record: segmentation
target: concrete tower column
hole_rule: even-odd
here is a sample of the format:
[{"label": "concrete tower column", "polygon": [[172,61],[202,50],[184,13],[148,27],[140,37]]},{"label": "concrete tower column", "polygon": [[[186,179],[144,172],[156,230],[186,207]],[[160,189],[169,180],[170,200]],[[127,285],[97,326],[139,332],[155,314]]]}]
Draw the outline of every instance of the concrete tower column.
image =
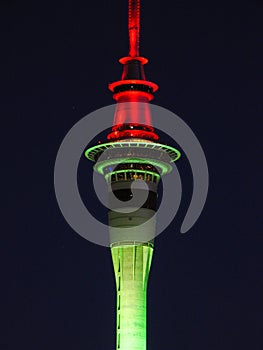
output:
[{"label": "concrete tower column", "polygon": [[116,349],[127,350],[146,350],[146,340],[147,326],[146,303],[147,285],[153,251],[153,247],[149,244],[141,245],[129,244],[110,247],[111,249],[116,282],[117,309],[116,318],[117,327],[116,338]]}]

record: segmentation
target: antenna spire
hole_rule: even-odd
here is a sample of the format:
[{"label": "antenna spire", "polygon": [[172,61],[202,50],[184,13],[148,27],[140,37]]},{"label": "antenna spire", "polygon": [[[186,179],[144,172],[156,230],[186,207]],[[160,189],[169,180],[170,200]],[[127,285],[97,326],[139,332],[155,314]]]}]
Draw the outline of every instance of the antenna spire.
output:
[{"label": "antenna spire", "polygon": [[109,84],[109,88],[113,93],[113,98],[117,101],[112,132],[106,137],[111,141],[119,141],[122,139],[144,139],[152,141],[156,141],[159,137],[155,132],[151,122],[151,116],[149,102],[154,98],[153,94],[159,88],[156,84],[146,80],[144,69],[144,65],[149,61],[145,58],[140,56],[139,51],[140,17],[140,0],[128,0],[128,21],[129,43],[129,55],[118,60],[123,66],[123,70],[121,80]]},{"label": "antenna spire", "polygon": [[140,0],[129,0],[128,20],[129,40],[130,49],[129,50],[129,56],[134,58],[139,56],[139,45],[140,25]]}]

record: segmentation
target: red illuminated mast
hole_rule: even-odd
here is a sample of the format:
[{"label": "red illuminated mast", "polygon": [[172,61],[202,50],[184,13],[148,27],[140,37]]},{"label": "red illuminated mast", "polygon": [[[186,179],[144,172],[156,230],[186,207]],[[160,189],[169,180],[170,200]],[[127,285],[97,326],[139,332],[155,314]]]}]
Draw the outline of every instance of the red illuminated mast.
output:
[{"label": "red illuminated mast", "polygon": [[129,56],[134,58],[139,56],[139,44],[140,24],[140,1],[138,0],[129,0],[129,8],[128,19],[129,39],[129,43],[130,47]]},{"label": "red illuminated mast", "polygon": [[[108,136],[108,140],[115,141],[133,138],[150,140],[154,141],[158,140],[158,136],[151,125],[151,117],[148,103],[153,99],[153,93],[158,89],[157,85],[146,80],[144,70],[144,65],[149,61],[145,58],[140,56],[139,51],[140,19],[140,0],[129,0],[128,26],[129,36],[129,55],[120,59],[119,62],[124,66],[121,80],[110,84],[109,88],[113,93],[113,97],[117,102],[116,110],[114,118],[114,125],[111,132]],[[131,102],[142,102],[137,105]]]}]

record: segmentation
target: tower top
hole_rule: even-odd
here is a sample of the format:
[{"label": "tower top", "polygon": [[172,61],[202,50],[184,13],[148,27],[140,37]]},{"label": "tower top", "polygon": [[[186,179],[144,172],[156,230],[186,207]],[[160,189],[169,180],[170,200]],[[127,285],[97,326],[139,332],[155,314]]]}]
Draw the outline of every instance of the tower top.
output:
[{"label": "tower top", "polygon": [[[119,60],[119,62],[125,65],[128,62],[136,60],[140,65],[145,65],[148,61],[149,60],[145,58],[140,56],[139,50],[140,36],[140,0],[128,0],[128,21],[129,43],[129,52],[128,56],[124,57]],[[144,73],[140,72],[141,76],[140,78],[145,80],[145,78]],[[141,70],[143,70],[142,67]]]},{"label": "tower top", "polygon": [[140,0],[129,0],[129,2],[128,7],[129,5],[128,14],[128,20],[129,40],[129,56],[134,58],[139,56],[139,47],[140,27]]},{"label": "tower top", "polygon": [[[144,65],[149,61],[145,58],[140,56],[139,51],[140,21],[140,0],[128,0],[128,22],[129,44],[129,52],[128,56],[122,58],[118,61],[123,65],[123,71],[121,80],[109,84],[109,88],[113,93],[113,97],[117,102],[112,131],[107,137],[109,141],[119,141],[122,139],[131,139],[129,138],[144,139],[154,141],[158,140],[158,136],[151,125],[151,117],[148,102],[153,99],[153,93],[159,88],[156,84],[146,80],[144,69]],[[132,102],[141,102],[141,104],[135,104]]]}]

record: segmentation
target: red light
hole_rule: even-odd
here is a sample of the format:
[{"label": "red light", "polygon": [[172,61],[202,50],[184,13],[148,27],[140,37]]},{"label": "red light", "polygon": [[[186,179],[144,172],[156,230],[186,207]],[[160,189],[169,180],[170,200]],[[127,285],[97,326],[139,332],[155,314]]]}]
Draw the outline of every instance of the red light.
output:
[{"label": "red light", "polygon": [[133,57],[139,56],[139,42],[140,22],[140,1],[138,0],[129,0],[128,24],[129,33],[129,37],[130,49],[129,54],[132,58]]},{"label": "red light", "polygon": [[120,59],[119,58],[119,62],[124,65],[125,63],[126,65],[129,61],[133,60],[136,60],[140,62],[141,62],[142,65],[144,65],[148,63],[148,59],[140,56],[130,57],[132,56],[126,56],[128,57],[124,57]]},{"label": "red light", "polygon": [[124,92],[115,93],[113,96],[114,99],[118,102],[148,102],[152,100],[154,98],[152,94],[146,92],[136,91],[122,91]]},{"label": "red light", "polygon": [[117,141],[123,139],[135,138],[138,139],[144,139],[153,141],[157,141],[159,139],[158,135],[153,132],[142,130],[122,130],[124,131],[113,132],[108,135],[107,138],[110,141]]},{"label": "red light", "polygon": [[152,88],[153,92],[156,92],[158,89],[158,85],[152,82],[144,80],[128,79],[124,79],[126,80],[120,80],[109,84],[109,87],[110,91],[114,92],[114,89],[119,86],[129,84],[140,85],[144,85],[149,87]]},{"label": "red light", "polygon": [[108,140],[116,141],[127,138],[137,138],[155,141],[159,138],[157,134],[155,134],[154,129],[151,125],[151,116],[149,103],[153,98],[153,93],[158,90],[158,85],[146,80],[143,66],[149,61],[145,58],[140,56],[139,53],[140,15],[140,0],[129,0],[129,16],[128,20],[129,40],[129,56],[121,58],[119,62],[124,65],[123,72],[121,80],[109,84],[109,88],[113,93],[113,98],[117,101],[112,132],[107,136]]}]

